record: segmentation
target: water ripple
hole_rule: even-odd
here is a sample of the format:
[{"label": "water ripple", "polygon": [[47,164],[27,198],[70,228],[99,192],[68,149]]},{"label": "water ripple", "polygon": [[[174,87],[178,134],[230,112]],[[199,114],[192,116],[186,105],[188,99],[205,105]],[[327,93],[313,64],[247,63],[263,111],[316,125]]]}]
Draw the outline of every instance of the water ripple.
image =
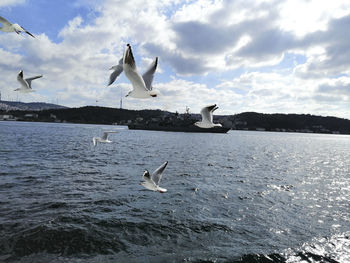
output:
[{"label": "water ripple", "polygon": [[[91,138],[105,129],[114,129],[110,126],[38,123],[1,122],[0,155],[0,261],[11,262],[242,262],[349,262],[349,236],[348,229],[350,218],[349,205],[350,197],[350,136],[232,131],[227,134],[192,134],[182,133],[120,130],[113,138],[113,143],[93,147]],[[166,160],[170,161],[160,185],[168,189],[166,194],[148,191],[139,185],[144,169],[153,170]]]}]

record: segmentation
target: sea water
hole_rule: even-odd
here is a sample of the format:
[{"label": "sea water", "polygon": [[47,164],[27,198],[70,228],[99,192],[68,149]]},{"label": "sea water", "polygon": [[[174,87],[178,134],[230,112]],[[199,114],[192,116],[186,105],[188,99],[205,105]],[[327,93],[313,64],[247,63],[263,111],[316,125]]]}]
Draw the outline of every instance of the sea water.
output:
[{"label": "sea water", "polygon": [[[239,131],[230,131],[226,134],[183,133],[131,130],[124,126],[15,122],[0,122],[0,262],[223,262],[350,262],[350,136],[340,135]],[[165,161],[169,162],[160,185],[169,191],[163,194],[145,189],[141,185],[143,171],[147,169],[151,172]],[[116,134],[110,134],[111,143],[93,146],[92,137],[101,135],[106,130],[118,130]]]}]

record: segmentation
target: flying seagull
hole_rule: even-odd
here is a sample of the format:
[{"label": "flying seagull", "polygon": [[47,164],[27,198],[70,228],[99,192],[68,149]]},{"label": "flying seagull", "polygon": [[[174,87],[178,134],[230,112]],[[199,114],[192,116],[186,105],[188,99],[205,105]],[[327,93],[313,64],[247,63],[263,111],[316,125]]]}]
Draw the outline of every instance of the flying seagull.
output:
[{"label": "flying seagull", "polygon": [[102,137],[93,137],[93,145],[96,146],[97,144],[97,142],[104,143],[110,143],[113,141],[108,140],[108,137],[109,133],[118,133],[115,131],[106,131],[104,132]]},{"label": "flying seagull", "polygon": [[161,193],[163,193],[167,192],[167,189],[159,187],[159,184],[161,180],[162,176],[163,173],[168,163],[168,161],[167,161],[164,163],[153,172],[152,175],[150,174],[148,170],[145,170],[142,177],[145,181],[146,182],[142,182],[141,185],[148,189],[153,191],[157,191]]},{"label": "flying seagull", "polygon": [[[113,83],[120,74],[125,70],[125,74],[132,84],[134,89],[125,96],[128,96],[136,98],[143,98],[156,97],[158,94],[158,92],[153,91],[153,87],[152,84],[155,72],[157,68],[158,62],[158,57],[156,57],[149,67],[141,77],[137,70],[134,58],[131,50],[131,46],[127,43],[127,47],[124,53],[124,56],[119,61],[118,65],[113,66],[109,69],[114,71],[110,75],[108,85],[109,87]],[[124,59],[127,55],[126,60]]]},{"label": "flying seagull", "polygon": [[20,34],[22,32],[24,32],[28,34],[34,38],[36,37],[33,35],[17,23],[13,24],[11,23],[6,19],[0,16],[0,22],[2,25],[2,27],[0,27],[0,31],[7,32],[17,32],[15,33]]},{"label": "flying seagull", "polygon": [[128,43],[124,52],[123,59],[123,69],[126,76],[130,81],[133,87],[133,90],[129,92],[126,96],[137,98],[145,98],[155,97],[159,94],[153,90],[152,83],[155,71],[157,67],[158,61],[158,56],[153,62],[149,68],[142,76],[138,73],[135,62],[131,47]]},{"label": "flying seagull", "polygon": [[40,75],[29,78],[24,79],[23,76],[23,70],[22,70],[18,73],[17,78],[18,82],[21,84],[21,88],[16,89],[13,91],[19,91],[25,93],[32,92],[34,91],[31,86],[31,84],[32,80],[37,79],[42,77],[44,75]]},{"label": "flying seagull", "polygon": [[201,113],[200,111],[202,117],[202,121],[199,121],[193,124],[201,128],[207,128],[218,127],[222,127],[222,125],[220,124],[214,124],[213,121],[213,112],[218,108],[216,104],[212,104],[214,105],[205,106],[207,107],[202,108]]}]

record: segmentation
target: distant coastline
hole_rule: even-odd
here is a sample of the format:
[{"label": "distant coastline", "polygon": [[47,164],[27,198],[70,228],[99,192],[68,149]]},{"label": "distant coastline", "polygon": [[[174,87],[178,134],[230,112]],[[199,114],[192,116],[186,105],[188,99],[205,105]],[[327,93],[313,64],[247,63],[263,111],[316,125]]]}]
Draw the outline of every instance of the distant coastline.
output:
[{"label": "distant coastline", "polygon": [[[32,121],[45,122],[68,123],[103,124],[110,125],[114,124],[123,125],[127,125],[141,120],[151,123],[162,121],[179,121],[185,118],[189,118],[195,121],[201,118],[199,114],[182,114],[159,110],[132,110],[92,106],[88,106],[77,108],[69,108],[55,104],[37,103],[28,103],[0,101],[0,120],[17,121]],[[232,115],[214,115],[214,121],[219,123],[234,130],[247,130],[264,131],[287,132],[317,133],[338,134],[350,134],[350,120],[341,118],[317,116],[308,114],[268,114],[252,112],[245,112]]]}]

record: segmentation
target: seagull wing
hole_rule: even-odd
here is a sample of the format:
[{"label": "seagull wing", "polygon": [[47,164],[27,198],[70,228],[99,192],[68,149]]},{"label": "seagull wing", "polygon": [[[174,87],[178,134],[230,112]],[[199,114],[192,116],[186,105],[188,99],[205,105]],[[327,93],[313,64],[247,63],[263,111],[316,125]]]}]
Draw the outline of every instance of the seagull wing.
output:
[{"label": "seagull wing", "polygon": [[130,81],[135,91],[135,89],[136,89],[144,91],[149,91],[148,90],[143,79],[137,70],[136,65],[133,54],[131,48],[132,47],[128,44],[123,57],[123,66],[125,74]]},{"label": "seagull wing", "polygon": [[12,23],[11,23],[6,19],[0,16],[0,22],[4,25],[8,26],[8,27],[12,26]]},{"label": "seagull wing", "polygon": [[219,108],[216,106],[216,104],[213,105],[209,107],[211,107],[210,112],[210,120],[213,124],[213,112],[217,109]]},{"label": "seagull wing", "polygon": [[43,77],[43,75],[37,75],[39,76],[35,76],[30,78],[25,79],[25,80],[28,84],[29,88],[31,88],[31,84],[32,80],[37,79]]},{"label": "seagull wing", "polygon": [[168,161],[167,161],[164,163],[153,172],[151,176],[152,181],[157,185],[159,185],[160,181],[161,181],[162,175],[168,163]]},{"label": "seagull wing", "polygon": [[146,177],[143,178],[145,181],[140,184],[145,187],[147,189],[153,191],[157,191],[157,187],[155,183],[150,179]]},{"label": "seagull wing", "polygon": [[200,111],[202,118],[202,122],[211,123],[212,121],[212,115],[211,110],[213,106],[215,107],[215,105],[210,105],[211,106],[207,106],[203,108],[202,107],[201,113]]},{"label": "seagull wing", "polygon": [[123,70],[123,58],[119,60],[119,64],[115,66],[114,66],[110,68],[114,70],[111,74],[109,78],[109,81],[108,86],[110,86],[122,72]]},{"label": "seagull wing", "polygon": [[17,79],[18,81],[24,89],[30,89],[30,87],[28,83],[27,84],[26,80],[23,79],[23,71],[20,71],[17,76]]},{"label": "seagull wing", "polygon": [[154,76],[154,74],[157,68],[158,62],[158,57],[156,57],[156,58],[152,63],[148,69],[142,76],[143,79],[145,83],[146,87],[148,90],[152,90],[152,84]]},{"label": "seagull wing", "polygon": [[116,131],[105,131],[103,134],[102,138],[103,140],[107,140],[109,133],[119,133]]},{"label": "seagull wing", "polygon": [[24,28],[21,26],[21,27],[25,33],[26,33],[34,38],[36,37]]},{"label": "seagull wing", "polygon": [[107,140],[109,132],[104,132],[102,138],[103,140]]}]

